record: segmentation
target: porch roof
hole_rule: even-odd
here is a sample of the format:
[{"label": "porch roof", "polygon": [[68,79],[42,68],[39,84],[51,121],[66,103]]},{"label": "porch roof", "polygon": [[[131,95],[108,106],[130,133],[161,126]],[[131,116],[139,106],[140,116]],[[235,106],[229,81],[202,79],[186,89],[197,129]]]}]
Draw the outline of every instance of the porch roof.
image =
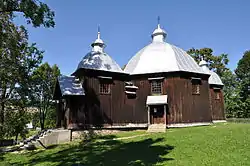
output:
[{"label": "porch roof", "polygon": [[147,105],[163,105],[168,103],[167,100],[167,95],[160,95],[156,96],[147,96],[146,106]]},{"label": "porch roof", "polygon": [[73,76],[60,76],[58,79],[59,85],[61,92],[62,96],[69,95],[85,95],[85,92],[79,80]]}]

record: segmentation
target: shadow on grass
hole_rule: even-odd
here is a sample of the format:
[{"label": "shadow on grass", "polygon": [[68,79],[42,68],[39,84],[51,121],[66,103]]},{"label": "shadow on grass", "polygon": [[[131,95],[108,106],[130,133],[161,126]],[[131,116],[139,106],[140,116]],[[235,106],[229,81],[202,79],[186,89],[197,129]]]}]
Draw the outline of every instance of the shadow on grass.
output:
[{"label": "shadow on grass", "polygon": [[[168,145],[159,145],[158,143],[164,142],[164,138],[160,138],[156,139],[146,139],[138,141],[130,142],[124,142],[116,140],[101,141],[96,140],[85,143],[81,143],[77,145],[66,148],[60,151],[54,151],[56,152],[35,156],[24,164],[29,166],[37,164],[50,163],[56,165],[70,165],[68,166],[77,165],[89,166],[96,165],[104,165],[111,166],[113,165],[118,166],[129,165],[133,166],[146,165],[153,165],[153,164],[165,162],[171,160],[175,160],[172,158],[166,158],[166,156],[175,147]],[[19,164],[17,163],[11,163],[14,164]]]}]

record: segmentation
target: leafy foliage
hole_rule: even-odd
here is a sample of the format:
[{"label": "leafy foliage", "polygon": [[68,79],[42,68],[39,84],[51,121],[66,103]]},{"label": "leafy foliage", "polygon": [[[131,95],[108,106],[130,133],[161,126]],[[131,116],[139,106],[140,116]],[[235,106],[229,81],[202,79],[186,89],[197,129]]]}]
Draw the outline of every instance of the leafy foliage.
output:
[{"label": "leafy foliage", "polygon": [[[18,117],[17,115],[21,115],[21,112],[15,113],[19,111],[23,111],[29,101],[30,83],[30,77],[35,68],[41,63],[43,56],[43,51],[38,50],[34,43],[29,46],[28,39],[28,35],[26,29],[22,26],[18,27],[14,25],[10,16],[5,14],[1,14],[0,17],[0,74],[0,124],[2,125],[0,128],[3,137],[5,132],[7,134],[4,130],[8,124],[5,115],[13,115],[13,118]],[[25,128],[21,121],[16,121],[21,123],[17,124]],[[6,129],[11,132],[10,128]]]},{"label": "leafy foliage", "polygon": [[0,138],[14,136],[18,137],[18,134],[25,135],[25,131],[26,125],[30,120],[31,115],[27,109],[30,106],[32,97],[31,94],[34,84],[32,79],[33,73],[37,67],[41,64],[44,52],[37,48],[35,43],[29,44],[28,41],[28,33],[24,26],[17,26],[13,23],[13,19],[17,13],[21,13],[27,19],[27,23],[31,23],[34,27],[38,27],[42,25],[45,27],[54,27],[54,12],[50,10],[47,5],[37,0],[2,0],[0,3]]},{"label": "leafy foliage", "polygon": [[34,27],[38,27],[41,25],[43,25],[45,27],[54,27],[55,25],[54,18],[55,14],[48,6],[48,5],[38,0],[1,0],[0,3],[0,14],[7,13],[11,16],[13,16],[15,12],[22,13],[23,15],[26,19],[28,24],[32,23]]},{"label": "leafy foliage", "polygon": [[226,65],[227,65],[229,61],[228,56],[227,54],[222,54],[218,56],[214,55],[213,54],[213,50],[210,48],[204,48],[198,49],[192,48],[186,52],[193,57],[198,64],[200,62],[202,58],[209,63],[208,64],[209,69],[214,71],[220,76],[222,76],[223,72],[228,69],[227,68]]},{"label": "leafy foliage", "polygon": [[57,77],[60,75],[60,71],[58,67],[55,65],[51,66],[47,63],[44,63],[35,70],[32,76],[33,85],[32,88],[32,105],[37,107],[39,109],[40,115],[40,120],[41,128],[44,129],[45,125],[45,119],[48,111],[54,108],[54,105],[52,101],[53,97],[54,87],[56,84]]},{"label": "leafy foliage", "polygon": [[241,92],[240,94],[242,98],[244,101],[250,98],[250,51],[246,51],[243,56],[242,59],[239,60],[238,65],[235,71],[236,74],[239,82],[241,83]]}]

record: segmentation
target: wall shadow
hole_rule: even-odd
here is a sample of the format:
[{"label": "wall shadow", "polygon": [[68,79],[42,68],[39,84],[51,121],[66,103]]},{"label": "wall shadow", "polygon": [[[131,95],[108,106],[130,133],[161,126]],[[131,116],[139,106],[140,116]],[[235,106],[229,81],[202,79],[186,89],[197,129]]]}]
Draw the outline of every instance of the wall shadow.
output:
[{"label": "wall shadow", "polygon": [[[173,158],[168,158],[167,156],[174,148],[174,146],[168,145],[159,145],[159,143],[164,142],[164,138],[152,139],[151,138],[138,141],[128,142],[124,142],[116,140],[109,140],[100,142],[96,140],[86,143],[81,143],[74,146],[70,146],[64,150],[58,151],[52,154],[42,155],[33,155],[34,158],[28,161],[27,165],[30,166],[36,164],[41,164],[46,162],[50,162],[56,165],[63,165],[68,166],[77,165],[91,166],[95,165],[112,166],[128,166],[126,165],[135,166],[144,165],[164,164],[169,161],[174,160]],[[13,164],[19,164],[17,163],[10,163]]]}]

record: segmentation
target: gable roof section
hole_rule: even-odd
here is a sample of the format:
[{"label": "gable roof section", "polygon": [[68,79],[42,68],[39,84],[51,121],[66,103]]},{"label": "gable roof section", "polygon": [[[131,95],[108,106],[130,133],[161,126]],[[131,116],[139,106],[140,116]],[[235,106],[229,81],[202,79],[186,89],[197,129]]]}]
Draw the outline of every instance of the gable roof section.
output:
[{"label": "gable roof section", "polygon": [[71,95],[85,95],[85,92],[83,88],[82,87],[81,83],[73,76],[67,76],[63,75],[58,77],[58,81],[61,93],[62,96]]}]

